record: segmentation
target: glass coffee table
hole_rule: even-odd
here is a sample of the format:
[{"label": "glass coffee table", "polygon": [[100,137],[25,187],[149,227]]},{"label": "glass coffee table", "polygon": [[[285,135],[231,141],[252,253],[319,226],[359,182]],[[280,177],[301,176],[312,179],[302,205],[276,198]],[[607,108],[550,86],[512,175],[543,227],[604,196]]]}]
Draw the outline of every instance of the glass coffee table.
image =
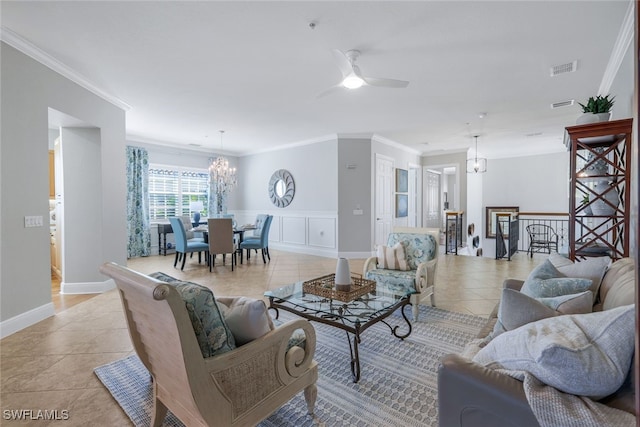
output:
[{"label": "glass coffee table", "polygon": [[[361,334],[367,329],[376,323],[381,322],[388,326],[394,336],[402,340],[410,335],[412,326],[404,311],[405,307],[410,304],[410,297],[413,292],[399,291],[379,283],[375,285],[375,290],[357,297],[350,301],[344,301],[307,292],[303,288],[303,281],[265,292],[265,296],[269,298],[269,309],[275,310],[276,320],[279,316],[279,310],[285,310],[312,321],[323,323],[346,331],[351,357],[351,369],[353,381],[358,382],[360,378],[360,364],[358,350],[358,345],[361,341]],[[407,332],[403,334],[399,333],[400,325],[393,326],[384,320],[399,308],[406,323]],[[352,340],[349,334],[353,335]]]}]

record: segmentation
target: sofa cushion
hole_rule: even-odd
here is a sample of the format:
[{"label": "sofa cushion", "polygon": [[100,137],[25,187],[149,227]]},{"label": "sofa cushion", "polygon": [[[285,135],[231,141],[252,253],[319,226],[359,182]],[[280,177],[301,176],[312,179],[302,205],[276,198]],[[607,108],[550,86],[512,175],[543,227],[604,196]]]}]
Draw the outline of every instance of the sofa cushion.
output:
[{"label": "sofa cushion", "polygon": [[374,269],[366,272],[365,278],[369,280],[373,280],[380,284],[382,283],[387,286],[391,292],[415,293],[415,285],[416,271],[405,271],[381,269]]},{"label": "sofa cushion", "polygon": [[599,302],[602,304],[607,300],[609,291],[617,285],[618,280],[623,277],[626,273],[635,271],[634,266],[634,260],[631,258],[623,258],[612,263],[604,275],[601,285],[599,295]]},{"label": "sofa cushion", "polygon": [[541,264],[534,268],[522,286],[521,292],[529,296],[536,298],[554,297],[562,295],[573,294],[591,289],[592,281],[589,279],[566,277],[555,268],[548,258]]},{"label": "sofa cushion", "polygon": [[598,399],[609,395],[619,389],[623,383],[629,371],[634,349],[635,319],[635,309],[632,304],[610,310],[585,314],[565,315],[541,320],[504,333],[494,339],[476,354],[473,361],[487,367],[529,372],[544,383],[566,393]]},{"label": "sofa cushion", "polygon": [[575,263],[563,256],[557,253],[553,253],[549,256],[549,260],[562,276],[589,279],[593,282],[590,288],[591,292],[592,290],[594,302],[597,298],[599,289],[604,275],[611,263],[611,257],[591,257]]},{"label": "sofa cushion", "polygon": [[585,291],[580,293],[560,296],[551,298],[533,298],[515,290],[506,288],[501,291],[502,293],[498,311],[498,320],[493,328],[493,338],[506,331],[512,330],[529,323],[539,320],[564,314],[570,314],[589,313],[592,309],[592,296],[591,291]]},{"label": "sofa cushion", "polygon": [[617,307],[635,303],[635,292],[636,288],[635,275],[635,271],[631,270],[618,277],[615,285],[608,290],[606,297],[602,304],[602,310],[608,310]]},{"label": "sofa cushion", "polygon": [[268,315],[265,303],[261,300],[245,297],[218,297],[216,301],[228,327],[231,331],[235,339],[236,345],[240,346],[264,335],[275,328],[271,316]]},{"label": "sofa cushion", "polygon": [[218,307],[211,289],[195,283],[179,280],[158,271],[149,275],[149,276],[167,283],[175,287],[184,302],[203,356],[205,358],[230,351],[236,348],[234,336],[228,327]]},{"label": "sofa cushion", "polygon": [[416,270],[419,264],[435,259],[438,255],[439,246],[436,240],[431,234],[417,233],[390,233],[387,242],[387,246],[391,247],[399,242],[403,243],[406,258],[409,270]]},{"label": "sofa cushion", "polygon": [[380,245],[376,248],[376,253],[378,268],[382,269],[399,270],[404,271],[409,270],[404,249],[402,242],[398,242],[391,247]]}]

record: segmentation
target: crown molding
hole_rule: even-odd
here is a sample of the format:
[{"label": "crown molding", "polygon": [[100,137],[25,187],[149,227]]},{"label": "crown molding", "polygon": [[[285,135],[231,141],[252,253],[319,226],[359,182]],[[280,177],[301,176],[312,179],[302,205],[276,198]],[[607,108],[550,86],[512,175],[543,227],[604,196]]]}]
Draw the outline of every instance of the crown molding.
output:
[{"label": "crown molding", "polygon": [[394,141],[376,134],[374,134],[371,139],[373,141],[388,145],[406,152],[409,153],[420,156],[422,155],[422,152],[406,146]]},{"label": "crown molding", "polygon": [[0,40],[9,45],[59,74],[121,109],[128,111],[132,108],[130,105],[101,89],[79,73],[37,47],[8,28],[0,27]]},{"label": "crown molding", "polygon": [[623,23],[620,29],[612,52],[603,76],[598,92],[598,94],[603,96],[608,94],[626,53],[633,39],[634,33],[635,11],[635,1],[630,0]]},{"label": "crown molding", "polygon": [[249,152],[240,154],[237,157],[241,157],[269,152],[284,150],[296,147],[310,145],[322,142],[335,141],[339,138],[337,134],[329,134],[289,144],[286,144],[274,147]]}]

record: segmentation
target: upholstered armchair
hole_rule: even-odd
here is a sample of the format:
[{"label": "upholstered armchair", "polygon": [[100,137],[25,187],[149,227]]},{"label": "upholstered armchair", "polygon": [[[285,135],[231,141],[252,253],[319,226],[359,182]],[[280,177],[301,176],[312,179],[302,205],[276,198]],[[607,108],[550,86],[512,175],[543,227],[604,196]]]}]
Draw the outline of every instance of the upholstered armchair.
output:
[{"label": "upholstered armchair", "polygon": [[[309,321],[297,319],[266,330],[262,335],[246,343],[235,341],[227,323],[221,320],[220,304],[230,304],[234,299],[215,298],[209,289],[196,284],[178,281],[165,275],[156,273],[161,281],[113,263],[106,263],[99,270],[114,280],[121,298],[131,339],[136,353],[152,376],[154,404],[151,425],[161,426],[168,409],[187,426],[244,426],[255,425],[267,417],[299,392],[303,390],[309,414],[313,412],[317,393],[317,365],[313,358],[315,350],[315,332]],[[291,340],[293,333],[300,330],[304,332],[303,343]]]},{"label": "upholstered armchair", "polygon": [[[364,262],[363,275],[366,279],[384,283],[395,288],[401,288],[408,291],[416,291],[410,297],[412,305],[413,320],[418,321],[418,304],[429,296],[431,305],[435,307],[435,280],[439,249],[438,245],[437,230],[422,228],[404,228],[390,233],[386,246],[377,248],[377,256],[371,257]],[[383,257],[382,251],[392,249],[398,242],[402,247],[406,264],[391,266],[387,265],[378,257]]]}]

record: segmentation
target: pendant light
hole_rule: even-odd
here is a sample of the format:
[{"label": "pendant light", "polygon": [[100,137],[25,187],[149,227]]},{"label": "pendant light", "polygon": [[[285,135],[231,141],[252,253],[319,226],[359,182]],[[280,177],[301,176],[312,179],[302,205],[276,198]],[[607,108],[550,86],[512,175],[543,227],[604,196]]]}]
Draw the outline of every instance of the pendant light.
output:
[{"label": "pendant light", "polygon": [[487,170],[487,158],[478,157],[478,150],[477,146],[478,142],[478,135],[474,135],[475,141],[475,158],[467,159],[467,163],[466,172],[469,173],[485,173]]}]

